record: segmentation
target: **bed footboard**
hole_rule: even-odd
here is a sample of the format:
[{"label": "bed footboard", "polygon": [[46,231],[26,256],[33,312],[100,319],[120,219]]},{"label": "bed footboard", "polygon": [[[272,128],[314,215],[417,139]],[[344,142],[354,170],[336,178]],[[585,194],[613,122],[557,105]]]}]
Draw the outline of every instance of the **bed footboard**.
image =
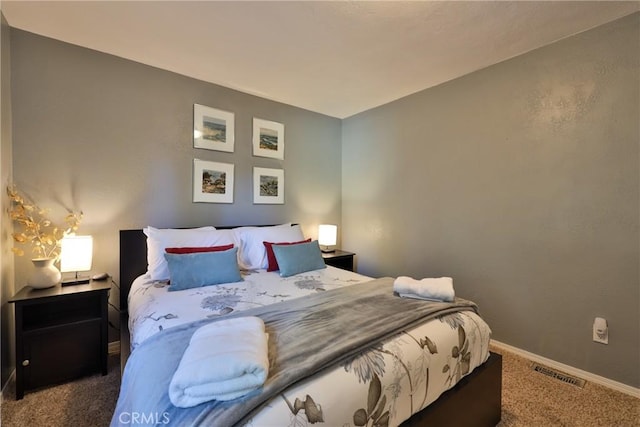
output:
[{"label": "bed footboard", "polygon": [[470,374],[464,377],[456,386],[444,393],[433,403],[403,423],[401,427],[436,426],[464,426],[483,427],[496,426],[501,420],[502,361],[502,355],[491,352],[488,360],[482,365],[478,367]]}]

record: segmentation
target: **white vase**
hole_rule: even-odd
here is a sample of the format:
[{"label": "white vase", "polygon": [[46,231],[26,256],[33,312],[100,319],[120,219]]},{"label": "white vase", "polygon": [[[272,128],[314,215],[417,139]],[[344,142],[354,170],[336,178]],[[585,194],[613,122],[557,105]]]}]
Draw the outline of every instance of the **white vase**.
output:
[{"label": "white vase", "polygon": [[34,266],[34,270],[27,282],[28,285],[37,289],[49,288],[61,282],[61,273],[54,264],[56,258],[37,258],[31,260]]}]

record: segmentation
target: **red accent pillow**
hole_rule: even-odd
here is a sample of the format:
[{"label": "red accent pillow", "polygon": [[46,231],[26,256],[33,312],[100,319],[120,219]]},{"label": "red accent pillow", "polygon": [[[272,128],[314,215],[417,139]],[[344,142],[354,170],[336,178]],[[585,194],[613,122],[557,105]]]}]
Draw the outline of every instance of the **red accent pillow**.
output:
[{"label": "red accent pillow", "polygon": [[270,271],[275,271],[279,270],[279,266],[276,259],[272,246],[275,245],[292,245],[311,242],[311,238],[302,241],[292,242],[263,242],[266,250],[268,265],[267,271],[272,272]]},{"label": "red accent pillow", "polygon": [[178,254],[203,253],[201,252],[212,252],[225,251],[233,248],[235,244],[230,244],[226,245],[205,247],[174,247],[166,248],[165,250],[167,253]]}]

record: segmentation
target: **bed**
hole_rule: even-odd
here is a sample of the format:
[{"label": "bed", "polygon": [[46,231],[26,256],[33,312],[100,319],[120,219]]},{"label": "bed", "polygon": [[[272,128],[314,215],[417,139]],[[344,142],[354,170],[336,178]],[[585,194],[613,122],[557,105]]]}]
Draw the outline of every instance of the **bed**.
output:
[{"label": "bed", "polygon": [[[442,315],[429,321],[415,324],[403,331],[375,342],[367,349],[339,358],[338,362],[307,378],[298,380],[231,424],[252,426],[321,424],[326,425],[450,425],[493,426],[501,420],[501,356],[488,351],[490,329],[472,309],[457,313]],[[280,278],[277,272],[269,272],[259,269],[243,271],[243,281],[168,293],[166,281],[154,281],[145,276],[148,267],[147,237],[142,230],[124,230],[120,232],[121,332],[121,355],[123,368],[131,355],[133,362],[126,366],[126,371],[144,369],[143,349],[155,346],[155,355],[163,348],[163,337],[178,329],[194,328],[213,319],[254,312],[250,307],[270,307],[339,292],[350,292],[380,282],[358,274],[330,267]],[[136,407],[119,404],[123,397],[141,394],[134,381],[135,373],[125,371],[118,409],[120,414],[135,412]],[[180,409],[170,417],[180,425],[207,418],[202,411],[207,404],[198,405],[201,413],[193,418],[180,418],[189,411]],[[128,425],[122,418],[115,413],[112,425]],[[165,424],[166,419],[147,419],[148,424]],[[216,227],[220,230],[231,230],[235,227]],[[159,407],[154,413],[163,413],[164,409]]]}]

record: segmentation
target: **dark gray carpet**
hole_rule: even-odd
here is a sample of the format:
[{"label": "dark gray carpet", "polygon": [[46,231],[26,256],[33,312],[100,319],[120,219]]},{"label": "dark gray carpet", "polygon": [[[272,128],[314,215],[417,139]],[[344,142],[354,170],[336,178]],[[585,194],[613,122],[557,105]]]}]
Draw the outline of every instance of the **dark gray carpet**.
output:
[{"label": "dark gray carpet", "polygon": [[119,355],[109,355],[109,374],[105,376],[98,374],[80,379],[72,382],[38,390],[26,392],[23,400],[15,401],[15,385],[11,383],[3,396],[0,421],[3,427],[13,426],[18,427],[48,427],[61,426],[69,427],[108,426],[118,397],[120,382],[120,370]]},{"label": "dark gray carpet", "polygon": [[[555,426],[578,427],[594,426],[601,427],[640,427],[640,399],[588,382],[583,389],[557,381],[531,370],[531,362],[508,352],[493,348],[503,355],[503,417],[499,427],[538,427]],[[110,356],[109,374],[105,376],[96,375],[65,384],[27,393],[22,401],[15,401],[12,389],[7,391],[2,403],[1,426],[60,427],[108,426],[118,396],[120,373],[118,356]]]}]

